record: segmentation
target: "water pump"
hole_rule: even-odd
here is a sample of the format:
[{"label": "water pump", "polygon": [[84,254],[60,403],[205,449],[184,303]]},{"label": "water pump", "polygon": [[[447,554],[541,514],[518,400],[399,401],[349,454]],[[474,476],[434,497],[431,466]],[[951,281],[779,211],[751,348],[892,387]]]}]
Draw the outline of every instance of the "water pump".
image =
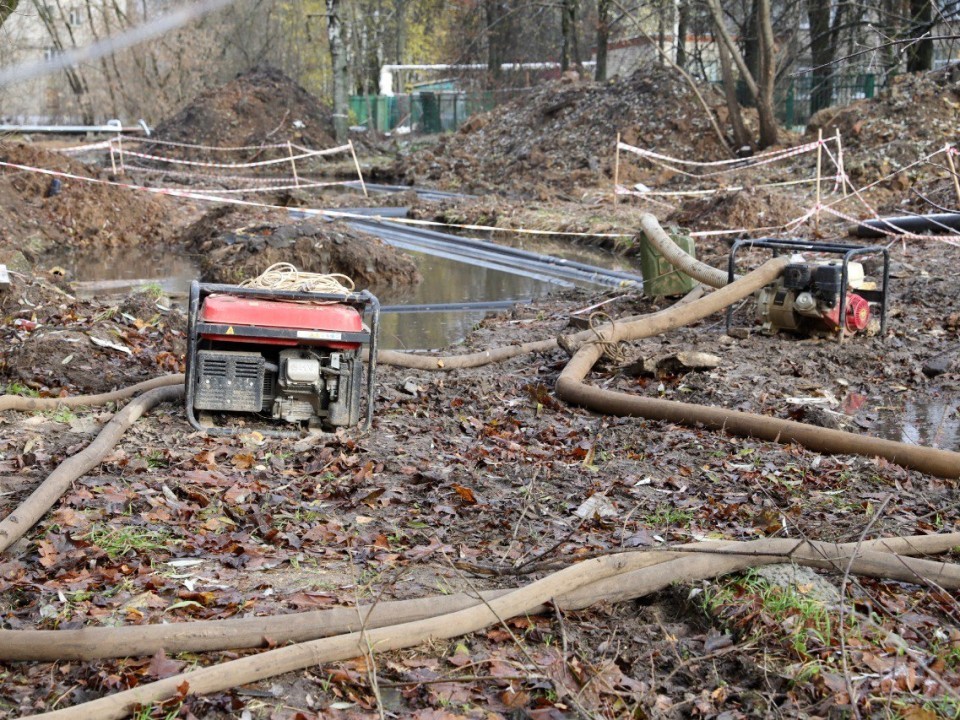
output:
[{"label": "water pump", "polygon": [[856,262],[848,263],[843,306],[841,310],[841,289],[843,285],[843,266],[840,261],[792,262],[776,282],[761,289],[757,294],[757,315],[764,330],[771,333],[783,330],[805,334],[830,334],[842,331],[850,335],[866,330],[870,320],[870,303],[855,291],[865,285],[863,265]]},{"label": "water pump", "polygon": [[[731,283],[736,277],[736,261],[738,253],[744,249],[769,249],[774,255],[789,254],[790,262],[777,280],[757,292],[755,316],[767,333],[785,331],[805,335],[833,336],[842,342],[844,337],[876,330],[882,335],[886,332],[887,303],[890,272],[889,250],[882,246],[859,246],[792,239],[750,238],[734,241],[728,260],[728,276]],[[871,256],[871,267],[880,270],[877,280],[866,280],[864,263],[853,260]],[[734,307],[727,308],[726,328],[729,334],[733,323]]]}]

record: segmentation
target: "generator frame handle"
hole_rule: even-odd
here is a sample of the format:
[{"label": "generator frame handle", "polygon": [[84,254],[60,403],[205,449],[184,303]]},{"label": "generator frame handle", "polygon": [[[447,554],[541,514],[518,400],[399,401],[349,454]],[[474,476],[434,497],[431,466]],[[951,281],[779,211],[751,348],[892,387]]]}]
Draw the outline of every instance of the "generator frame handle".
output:
[{"label": "generator frame handle", "polygon": [[[378,349],[380,306],[378,298],[367,290],[348,293],[315,293],[300,291],[265,289],[224,284],[204,283],[194,280],[190,287],[188,310],[187,348],[185,382],[185,402],[188,421],[196,429],[211,435],[232,435],[240,433],[241,429],[220,427],[203,427],[198,421],[194,411],[196,359],[199,343],[199,336],[196,330],[201,299],[212,294],[224,294],[233,296],[267,300],[289,300],[303,302],[335,302],[356,308],[363,314],[370,313],[370,330],[367,344],[368,354],[366,392],[366,414],[363,426],[365,432],[371,428],[374,409],[376,362]],[[298,437],[302,434],[296,431],[267,428],[259,431],[266,435],[280,437]]]},{"label": "generator frame handle", "polygon": [[[841,285],[839,299],[839,316],[842,322],[846,315],[846,306],[849,262],[855,257],[871,254],[881,254],[883,258],[883,285],[881,290],[858,290],[858,294],[870,302],[880,303],[880,335],[885,335],[887,326],[887,304],[890,262],[888,248],[879,245],[865,246],[834,243],[818,243],[805,240],[765,238],[736,240],[732,245],[728,261],[728,282],[735,281],[735,261],[738,250],[744,246],[767,248],[772,250],[775,258],[781,250],[802,251],[842,255]],[[726,330],[729,334],[733,316],[733,305],[726,310]],[[842,343],[846,330],[842,325],[838,334],[838,342]]]}]

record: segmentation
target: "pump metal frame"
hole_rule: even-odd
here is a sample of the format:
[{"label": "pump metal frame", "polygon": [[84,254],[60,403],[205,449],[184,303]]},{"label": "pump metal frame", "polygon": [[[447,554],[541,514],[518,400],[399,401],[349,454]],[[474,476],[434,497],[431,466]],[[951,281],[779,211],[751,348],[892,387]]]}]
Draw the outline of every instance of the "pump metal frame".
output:
[{"label": "pump metal frame", "polygon": [[[835,243],[819,243],[795,239],[760,238],[738,240],[732,245],[728,261],[728,281],[733,282],[736,276],[735,267],[737,252],[743,247],[755,247],[771,249],[774,257],[778,256],[784,251],[830,254],[842,256],[841,285],[839,299],[839,316],[842,324],[845,319],[849,262],[854,258],[867,255],[881,254],[883,258],[883,279],[882,288],[871,290],[858,290],[857,294],[869,302],[880,305],[880,333],[885,335],[887,324],[887,308],[890,261],[887,247],[877,245],[869,246],[850,245]],[[726,313],[726,332],[730,331],[733,315],[733,306],[729,306]],[[841,323],[838,342],[843,342],[846,331]]]}]

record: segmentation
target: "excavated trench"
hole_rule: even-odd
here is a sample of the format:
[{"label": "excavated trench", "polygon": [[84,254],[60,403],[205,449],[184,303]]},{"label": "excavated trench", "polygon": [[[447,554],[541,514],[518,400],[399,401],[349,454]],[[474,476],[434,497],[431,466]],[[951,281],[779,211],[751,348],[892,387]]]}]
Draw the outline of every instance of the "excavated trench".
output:
[{"label": "excavated trench", "polygon": [[[424,280],[414,290],[387,290],[378,295],[385,309],[381,322],[381,347],[388,349],[435,349],[457,344],[487,315],[570,287],[613,287],[640,274],[630,261],[594,247],[572,246],[560,256],[551,256],[532,267],[530,258],[542,250],[555,251],[557,246],[536,239],[524,242],[524,252],[505,247],[502,254],[489,248],[477,249],[492,244],[460,238],[470,246],[457,248],[445,246],[454,237],[432,232],[426,240],[422,231],[364,222],[363,229],[374,234],[382,230],[388,243],[397,245],[414,259]],[[158,287],[176,302],[186,296],[191,281],[201,275],[196,258],[181,252],[158,253],[134,247],[88,251],[62,251],[48,256],[46,266],[63,268],[79,296],[122,294],[141,286]]]}]

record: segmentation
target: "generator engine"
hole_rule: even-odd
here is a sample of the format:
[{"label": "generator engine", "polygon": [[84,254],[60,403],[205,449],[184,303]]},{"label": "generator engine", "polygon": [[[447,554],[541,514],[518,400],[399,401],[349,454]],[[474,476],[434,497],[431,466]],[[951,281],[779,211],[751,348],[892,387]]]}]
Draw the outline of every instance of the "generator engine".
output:
[{"label": "generator engine", "polygon": [[[270,423],[266,434],[294,434],[304,427],[327,430],[359,425],[364,384],[364,346],[369,347],[371,359],[366,372],[366,427],[372,419],[377,326],[380,307],[375,297],[367,292],[338,295],[257,289],[235,286],[194,283],[191,287],[186,385],[187,416],[194,428],[223,435],[250,429],[249,423],[216,425],[214,415],[253,414]],[[277,424],[295,425],[295,431],[272,428]],[[372,328],[364,323],[364,310],[370,310]]]},{"label": "generator engine", "polygon": [[853,261],[847,264],[846,288],[843,287],[843,264],[839,261],[795,262],[788,265],[776,282],[761,289],[756,296],[758,317],[765,331],[772,333],[782,330],[807,334],[854,334],[866,330],[870,321],[870,302],[854,291],[867,286],[862,264]]}]

